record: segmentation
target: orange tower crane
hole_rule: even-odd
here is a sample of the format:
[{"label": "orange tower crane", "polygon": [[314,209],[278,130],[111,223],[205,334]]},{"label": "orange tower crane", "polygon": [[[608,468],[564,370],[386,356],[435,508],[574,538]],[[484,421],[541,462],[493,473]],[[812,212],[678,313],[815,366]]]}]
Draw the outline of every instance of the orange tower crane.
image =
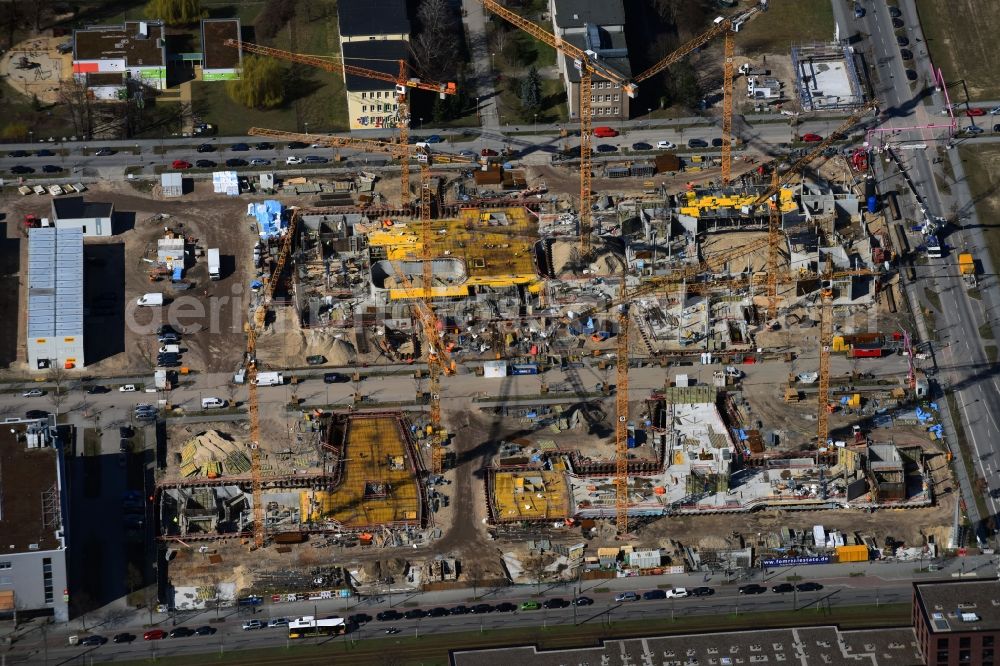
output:
[{"label": "orange tower crane", "polygon": [[724,52],[723,113],[721,159],[721,178],[723,187],[728,186],[731,178],[732,125],[733,103],[733,82],[734,34],[733,30],[726,30],[724,40]]},{"label": "orange tower crane", "polygon": [[618,307],[618,332],[616,350],[616,390],[615,461],[616,512],[616,528],[618,536],[622,538],[628,534],[629,526],[628,510],[629,502],[628,453],[628,439],[627,425],[629,410],[628,396],[629,392],[628,372],[629,368],[628,342],[629,328],[629,314],[624,297],[626,293],[625,280],[623,275],[620,291],[620,298],[622,302]]},{"label": "orange tower crane", "polygon": [[[825,447],[829,432],[829,396],[830,374],[830,347],[832,343],[832,335],[833,325],[832,318],[833,300],[834,296],[832,282],[821,285],[820,357],[819,362],[817,428],[817,447]],[[833,276],[832,262],[828,260],[827,275]]]},{"label": "orange tower crane", "polygon": [[580,74],[579,99],[580,141],[580,193],[579,226],[581,252],[584,257],[590,254],[591,245],[592,215],[591,211],[592,197],[591,179],[592,175],[592,155],[591,151],[592,129],[591,104],[592,90],[592,77],[596,75],[621,86],[623,91],[631,97],[635,96],[637,87],[616,70],[600,62],[596,57],[540,27],[531,21],[504,7],[494,0],[479,0],[485,8],[533,37],[557,50],[571,60]]},{"label": "orange tower crane", "polygon": [[[348,74],[395,84],[397,96],[398,114],[399,144],[408,145],[410,116],[407,91],[411,88],[435,92],[442,98],[446,95],[454,95],[457,91],[455,82],[439,83],[424,81],[409,76],[406,60],[398,60],[399,69],[397,75],[344,63],[342,56],[321,56],[297,53],[256,44],[229,39],[225,45],[257,54],[309,65],[332,72],[341,73],[345,78]],[[401,169],[402,202],[404,206],[409,202],[409,164],[404,160]]]},{"label": "orange tower crane", "polygon": [[[403,144],[346,137],[306,134],[259,128],[251,128],[247,134],[254,136],[262,136],[277,140],[306,142],[337,147],[352,148],[365,152],[383,153],[405,160],[416,158],[420,167],[421,205],[421,243],[422,283],[415,310],[423,329],[427,345],[431,400],[430,405],[430,419],[432,430],[432,471],[439,475],[443,468],[443,445],[440,402],[440,374],[453,374],[452,361],[446,348],[441,342],[439,331],[441,327],[432,305],[433,261],[429,183],[429,172],[432,156],[427,149]],[[457,163],[467,163],[472,161],[459,155],[441,154],[440,159]],[[398,272],[409,293],[417,294],[405,272],[401,267]]]},{"label": "orange tower crane", "polygon": [[[861,107],[822,141],[779,176],[776,171],[772,173],[771,185],[750,205],[754,207],[763,204],[773,197],[779,194],[781,188],[797,173],[821,154],[835,142],[843,138],[843,134],[850,130],[869,110],[877,108],[878,104],[877,100],[872,100]],[[774,318],[777,314],[777,269],[780,239],[780,230],[781,218],[777,200],[770,205],[768,273],[767,295],[768,299],[768,318]]]},{"label": "orange tower crane", "polygon": [[254,521],[254,548],[261,548],[265,542],[265,516],[262,495],[262,480],[260,462],[260,425],[259,404],[256,381],[257,376],[256,339],[264,327],[267,311],[291,251],[300,211],[294,210],[291,215],[288,228],[275,262],[273,271],[260,295],[259,300],[247,322],[246,327],[247,340],[245,362],[246,371],[245,378],[248,388],[248,407],[251,429],[251,475]]}]

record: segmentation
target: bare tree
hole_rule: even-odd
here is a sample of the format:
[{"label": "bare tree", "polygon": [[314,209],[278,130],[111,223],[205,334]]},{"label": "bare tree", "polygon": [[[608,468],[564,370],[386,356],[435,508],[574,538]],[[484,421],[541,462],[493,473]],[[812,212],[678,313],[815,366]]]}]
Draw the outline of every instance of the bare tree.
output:
[{"label": "bare tree", "polygon": [[53,385],[53,389],[49,396],[56,414],[60,414],[60,409],[66,398],[66,384],[68,380],[68,375],[63,368],[57,366],[50,368],[47,374],[47,381]]},{"label": "bare tree", "polygon": [[483,582],[486,572],[485,565],[479,560],[471,560],[467,566],[462,565],[465,570],[466,576],[469,582],[473,586],[474,600],[478,600],[478,588]]},{"label": "bare tree", "polygon": [[458,41],[453,36],[462,32],[454,9],[448,0],[423,0],[417,11],[417,18],[421,28],[414,41],[415,64],[420,73],[432,79],[443,80],[453,78],[457,70],[459,54]]},{"label": "bare tree", "polygon": [[58,94],[59,104],[68,110],[74,127],[75,134],[89,137],[93,134],[94,126],[94,102],[83,84],[73,79],[61,82]]}]

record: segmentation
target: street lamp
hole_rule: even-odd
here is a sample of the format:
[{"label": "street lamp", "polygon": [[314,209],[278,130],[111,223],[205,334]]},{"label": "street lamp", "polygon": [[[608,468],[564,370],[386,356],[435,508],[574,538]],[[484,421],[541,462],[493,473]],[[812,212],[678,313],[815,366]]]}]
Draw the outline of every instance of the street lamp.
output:
[{"label": "street lamp", "polygon": [[308,134],[308,127],[309,123],[307,122],[308,121],[304,122],[305,133]]},{"label": "street lamp", "polygon": [[422,127],[423,119],[421,116],[419,119],[419,129],[422,130]]},{"label": "street lamp", "polygon": [[491,52],[491,70],[495,70],[495,52]]},{"label": "street lamp", "polygon": [[534,124],[533,133],[537,134],[537,113],[533,113],[534,120]]}]

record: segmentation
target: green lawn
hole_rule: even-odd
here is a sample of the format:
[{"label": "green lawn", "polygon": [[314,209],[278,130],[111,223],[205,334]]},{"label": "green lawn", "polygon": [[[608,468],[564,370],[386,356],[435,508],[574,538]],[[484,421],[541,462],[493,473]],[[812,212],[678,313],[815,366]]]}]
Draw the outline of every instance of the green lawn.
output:
[{"label": "green lawn", "polygon": [[[934,63],[942,68],[946,81],[964,80],[971,99],[994,100],[1000,98],[1000,81],[996,69],[996,54],[991,45],[1000,29],[1000,15],[994,0],[955,0],[951,2],[941,2],[937,0],[917,0],[920,23]],[[960,85],[951,89],[952,100],[965,99]]]},{"label": "green lawn", "polygon": [[[758,16],[741,29],[735,40],[736,52],[749,56],[765,53],[778,53],[786,56],[792,43],[805,43],[815,41],[829,42],[834,37],[834,21],[831,0],[771,0],[769,11]],[[845,0],[832,0],[840,3]]]},{"label": "green lawn", "polygon": [[1000,219],[1000,144],[979,144],[977,145],[963,145],[959,149],[969,187],[980,221],[983,225],[983,231],[994,266],[1000,266],[1000,228],[991,222]]},{"label": "green lawn", "polygon": [[[561,79],[557,80],[542,79],[542,107],[537,115],[537,122],[544,123],[567,122],[567,115],[566,92]],[[509,82],[505,81],[498,84],[500,121],[502,125],[517,126],[523,125],[522,129],[530,128],[534,121],[533,114],[524,111],[521,107],[519,96],[511,88]],[[516,86],[519,91],[519,82]]]}]

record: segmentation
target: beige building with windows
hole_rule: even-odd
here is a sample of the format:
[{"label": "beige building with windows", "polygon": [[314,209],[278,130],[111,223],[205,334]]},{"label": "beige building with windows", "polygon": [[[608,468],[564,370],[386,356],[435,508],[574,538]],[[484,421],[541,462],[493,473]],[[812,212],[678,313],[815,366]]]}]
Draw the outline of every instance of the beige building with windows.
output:
[{"label": "beige building with windows", "polygon": [[[407,17],[405,0],[365,0],[361,2],[342,2],[338,4],[339,27],[341,52],[346,63],[386,73],[396,77],[399,72],[399,60],[408,60],[410,23]],[[345,74],[345,86],[347,97],[350,129],[394,129],[399,123],[397,95],[394,83]]]},{"label": "beige building with windows", "polygon": [[[554,34],[581,49],[596,53],[603,65],[616,71],[626,79],[632,76],[624,30],[625,16],[622,0],[549,0]],[[629,97],[618,84],[594,75],[591,102],[592,117],[596,121],[628,120],[630,112]],[[571,60],[559,53],[556,60],[568,94],[568,110],[570,119],[579,119],[579,96],[580,74]]]}]

